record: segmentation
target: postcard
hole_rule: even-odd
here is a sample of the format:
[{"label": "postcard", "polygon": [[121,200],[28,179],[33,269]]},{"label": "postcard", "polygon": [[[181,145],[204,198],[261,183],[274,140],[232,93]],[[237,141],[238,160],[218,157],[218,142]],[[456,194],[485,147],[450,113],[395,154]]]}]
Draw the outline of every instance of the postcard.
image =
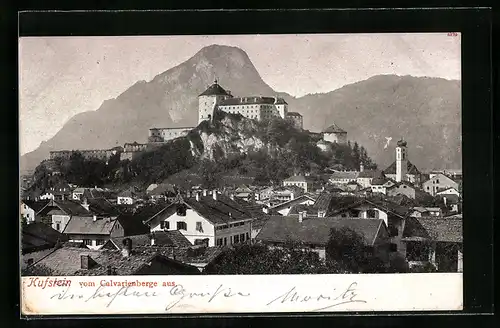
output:
[{"label": "postcard", "polygon": [[461,147],[461,34],[451,31],[447,33],[223,35],[60,37],[19,37],[20,227],[21,302],[23,315],[213,313],[426,311],[463,310],[462,160]]}]

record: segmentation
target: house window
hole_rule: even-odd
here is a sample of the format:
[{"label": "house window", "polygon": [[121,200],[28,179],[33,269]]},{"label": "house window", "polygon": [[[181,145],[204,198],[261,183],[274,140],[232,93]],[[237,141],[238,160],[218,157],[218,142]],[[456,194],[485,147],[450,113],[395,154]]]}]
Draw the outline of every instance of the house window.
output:
[{"label": "house window", "polygon": [[178,216],[186,216],[186,206],[184,204],[181,204],[177,205],[177,207],[176,211]]},{"label": "house window", "polygon": [[163,229],[167,229],[171,228],[169,226],[169,221],[161,221],[160,224],[160,228]]},{"label": "house window", "polygon": [[397,244],[393,243],[390,243],[389,246],[389,251],[392,252],[397,252],[398,248]]},{"label": "house window", "polygon": [[235,240],[232,242],[236,244],[239,243],[239,235],[234,235],[233,238]]},{"label": "house window", "polygon": [[203,222],[196,222],[196,231],[201,232],[203,232],[202,223]]},{"label": "house window", "polygon": [[225,247],[227,244],[227,237],[225,237],[223,238],[224,242],[225,243],[223,243]]},{"label": "house window", "polygon": [[56,223],[56,230],[59,231],[60,231],[60,223]]},{"label": "house window", "polygon": [[84,239],[83,241],[84,245],[89,246],[93,245],[92,244],[92,240],[88,239]]},{"label": "house window", "polygon": [[245,240],[245,234],[240,234],[240,242],[244,242]]},{"label": "house window", "polygon": [[377,211],[373,209],[371,209],[367,211],[367,217],[370,218],[377,218]]},{"label": "house window", "polygon": [[249,234],[247,231],[246,236],[246,240],[249,240],[250,239]]},{"label": "house window", "polygon": [[177,222],[177,230],[187,230],[187,223],[185,222]]},{"label": "house window", "polygon": [[217,238],[216,242],[216,246],[222,246],[223,244],[223,239],[221,238]]},{"label": "house window", "polygon": [[440,183],[438,178],[436,181],[436,184],[439,184]]},{"label": "house window", "polygon": [[105,241],[106,240],[101,239],[97,239],[99,240],[96,240],[96,244],[97,246],[104,245]]}]

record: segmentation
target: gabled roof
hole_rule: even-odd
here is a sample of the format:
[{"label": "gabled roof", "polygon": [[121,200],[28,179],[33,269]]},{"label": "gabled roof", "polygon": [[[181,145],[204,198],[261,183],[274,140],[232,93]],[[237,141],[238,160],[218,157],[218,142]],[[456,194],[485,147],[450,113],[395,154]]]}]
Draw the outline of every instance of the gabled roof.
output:
[{"label": "gabled roof", "polygon": [[146,234],[150,232],[150,228],[142,222],[142,216],[138,215],[130,214],[120,214],[117,219],[123,228],[126,236],[135,235]]},{"label": "gabled roof", "polygon": [[111,238],[107,243],[111,243],[115,249],[121,250],[123,246],[123,240],[127,238],[131,239],[133,247],[142,246],[151,246],[151,239],[154,238],[154,245],[160,246],[181,247],[191,247],[192,245],[186,237],[182,233],[177,230],[171,230],[169,231],[157,231],[152,233],[142,234],[124,237]]},{"label": "gabled roof", "polygon": [[203,96],[220,95],[230,96],[230,94],[225,90],[215,81],[212,85],[207,88],[204,92],[199,95],[199,96]]},{"label": "gabled roof", "polygon": [[366,245],[370,246],[374,244],[378,232],[381,227],[385,227],[383,220],[379,219],[356,219],[334,218],[330,217],[322,218],[305,218],[300,223],[297,217],[272,216],[267,221],[255,239],[266,242],[286,242],[290,241],[299,242],[307,244],[324,245],[328,243],[331,229],[349,228],[362,235]]},{"label": "gabled roof", "polygon": [[302,117],[302,116],[300,113],[296,112],[289,112],[288,111],[287,116],[298,117]]},{"label": "gabled roof", "polygon": [[71,200],[65,200],[63,201],[53,201],[53,204],[58,208],[64,213],[67,215],[72,215],[70,216],[76,215],[80,215],[84,216],[87,215],[91,216],[92,214],[87,210],[79,203]]},{"label": "gabled roof", "polygon": [[23,203],[30,208],[37,214],[45,208],[50,202],[50,200],[32,201],[34,200],[22,200]]},{"label": "gabled roof", "polygon": [[58,241],[63,242],[68,239],[64,235],[59,232],[51,227],[41,222],[34,222],[27,225],[22,228],[22,247],[23,251],[30,251],[36,249],[41,249],[45,248],[54,247]]},{"label": "gabled roof", "polygon": [[305,176],[299,175],[295,175],[297,176],[292,176],[284,180],[284,182],[308,182],[308,180]]},{"label": "gabled roof", "polygon": [[330,179],[357,179],[358,175],[359,177],[359,172],[353,171],[348,171],[346,172],[341,171],[337,172],[333,172],[335,173],[331,174]]},{"label": "gabled roof", "polygon": [[308,200],[310,200],[314,202],[316,201],[316,199],[307,194],[303,194],[291,200],[290,200],[276,205],[269,208],[278,211],[281,209],[289,207],[294,205],[295,204]]},{"label": "gabled roof", "polygon": [[410,208],[386,200],[375,197],[369,198],[359,198],[347,196],[344,202],[331,207],[331,213],[326,214],[330,216],[334,216],[343,212],[350,209],[358,207],[364,205],[369,205],[384,211],[385,212],[392,213],[402,218],[406,217],[410,212]]},{"label": "gabled roof", "polygon": [[[421,173],[420,172],[416,166],[408,160],[407,163],[407,174],[417,175]],[[382,172],[385,174],[396,174],[396,161],[395,161]]]},{"label": "gabled roof", "polygon": [[441,242],[449,242],[460,243],[463,241],[462,226],[462,219],[453,217],[435,218],[415,218],[411,217],[406,220],[405,229],[403,233],[403,239],[408,240],[425,240]]},{"label": "gabled roof", "polygon": [[214,200],[212,195],[206,196],[199,196],[199,201],[197,201],[195,197],[185,198],[180,197],[178,201],[169,205],[153,216],[143,222],[148,223],[160,215],[174,212],[178,204],[183,204],[194,210],[196,212],[210,222],[214,224],[224,224],[237,221],[248,220],[252,218],[251,214],[244,208],[235,201],[226,196],[217,193],[217,200]]},{"label": "gabled roof", "polygon": [[118,209],[106,199],[102,198],[98,198],[94,199],[88,199],[89,211],[93,214],[101,216],[110,216],[110,217],[119,215],[120,213]]},{"label": "gabled roof", "polygon": [[376,178],[383,177],[383,175],[382,171],[378,170],[365,170],[361,172],[360,171],[357,178]]},{"label": "gabled roof", "polygon": [[328,127],[322,131],[324,132],[322,133],[347,133],[346,131],[340,128],[337,124],[334,123]]},{"label": "gabled roof", "polygon": [[[53,275],[59,276],[100,275],[107,275],[107,267],[110,266],[115,269],[115,275],[135,275],[151,261],[159,260],[169,264],[162,267],[163,274],[199,274],[199,270],[196,268],[175,260],[169,259],[154,249],[146,248],[139,248],[133,249],[131,255],[125,259],[119,250],[103,250],[95,251],[88,249],[83,250],[80,248],[64,247],[56,250],[34,264],[35,265],[44,265],[53,271]],[[81,269],[81,255],[87,255],[91,258],[92,266],[89,270]]]},{"label": "gabled roof", "polygon": [[93,217],[72,217],[69,221],[65,228],[63,232],[65,234],[73,234],[106,235],[110,235],[113,228],[117,221],[116,219],[106,218],[101,218],[94,221]]},{"label": "gabled roof", "polygon": [[314,205],[299,204],[295,204],[297,205],[292,206],[289,212],[288,211],[288,216],[297,215],[301,214],[300,213],[300,212],[304,212],[308,215],[312,214],[317,215],[317,212],[313,206]]}]

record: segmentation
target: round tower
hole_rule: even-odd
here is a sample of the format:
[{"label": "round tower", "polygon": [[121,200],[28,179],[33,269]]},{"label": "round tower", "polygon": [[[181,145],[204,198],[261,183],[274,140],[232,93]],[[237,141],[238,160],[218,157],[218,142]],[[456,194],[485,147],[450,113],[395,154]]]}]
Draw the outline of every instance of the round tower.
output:
[{"label": "round tower", "polygon": [[199,117],[198,124],[205,120],[211,120],[214,114],[217,105],[222,101],[233,96],[225,90],[219,85],[216,79],[213,84],[208,87],[203,93],[198,96],[199,100]]}]

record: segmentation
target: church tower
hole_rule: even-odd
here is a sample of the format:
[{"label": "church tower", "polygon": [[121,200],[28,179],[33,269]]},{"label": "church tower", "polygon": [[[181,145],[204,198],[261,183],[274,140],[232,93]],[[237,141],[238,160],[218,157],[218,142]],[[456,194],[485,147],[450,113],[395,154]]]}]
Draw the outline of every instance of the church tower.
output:
[{"label": "church tower", "polygon": [[407,142],[402,139],[397,142],[396,153],[396,181],[399,182],[407,180],[408,157],[407,144]]},{"label": "church tower", "polygon": [[216,79],[213,84],[206,89],[203,93],[198,96],[199,102],[199,117],[198,123],[199,125],[202,121],[209,120],[209,122],[212,118],[217,105],[223,100],[228,98],[232,98],[231,94],[225,90],[219,85]]}]

